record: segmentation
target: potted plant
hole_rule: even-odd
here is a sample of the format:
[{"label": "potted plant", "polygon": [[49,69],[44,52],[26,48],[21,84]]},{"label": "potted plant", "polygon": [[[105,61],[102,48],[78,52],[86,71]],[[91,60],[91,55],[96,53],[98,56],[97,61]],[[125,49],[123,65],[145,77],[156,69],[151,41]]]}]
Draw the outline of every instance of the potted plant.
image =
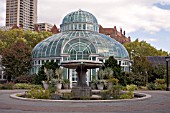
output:
[{"label": "potted plant", "polygon": [[99,70],[98,73],[97,87],[99,90],[103,90],[104,86],[104,78],[105,74],[103,70]]},{"label": "potted plant", "polygon": [[119,80],[113,77],[109,79],[108,78],[107,85],[107,89],[111,89],[113,85],[118,85]]},{"label": "potted plant", "polygon": [[104,86],[105,80],[98,80],[97,82],[97,86],[98,90],[103,90]]},{"label": "potted plant", "polygon": [[45,90],[47,90],[49,86],[47,82],[46,81],[42,81],[43,86]]},{"label": "potted plant", "polygon": [[69,89],[70,82],[69,79],[63,79],[63,85],[64,89]]},{"label": "potted plant", "polygon": [[97,83],[96,76],[94,75],[92,75],[92,82],[91,80],[90,85],[91,89],[97,89]]},{"label": "potted plant", "polygon": [[57,79],[56,84],[57,89],[61,89],[63,81],[62,79],[63,75],[63,69],[59,68],[58,67],[55,71],[55,75],[56,79]]},{"label": "potted plant", "polygon": [[57,89],[61,89],[62,87],[63,80],[61,79],[56,79],[56,85]]}]

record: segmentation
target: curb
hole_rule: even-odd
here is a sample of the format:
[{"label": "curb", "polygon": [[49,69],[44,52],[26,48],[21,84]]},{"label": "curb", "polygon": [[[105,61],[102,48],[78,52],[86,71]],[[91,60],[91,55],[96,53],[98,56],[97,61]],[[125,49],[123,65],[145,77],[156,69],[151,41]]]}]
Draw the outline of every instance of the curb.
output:
[{"label": "curb", "polygon": [[127,99],[122,99],[108,100],[52,100],[48,99],[50,100],[46,99],[36,99],[26,98],[16,96],[19,94],[19,95],[23,95],[24,93],[24,92],[22,93],[18,93],[12,94],[11,93],[10,98],[26,101],[35,101],[50,102],[59,102],[64,103],[66,102],[69,103],[67,102],[72,103],[107,103],[118,102],[133,101],[139,101],[144,100],[152,97],[151,96],[151,95],[143,93],[135,92],[133,93],[136,95],[142,98]]}]

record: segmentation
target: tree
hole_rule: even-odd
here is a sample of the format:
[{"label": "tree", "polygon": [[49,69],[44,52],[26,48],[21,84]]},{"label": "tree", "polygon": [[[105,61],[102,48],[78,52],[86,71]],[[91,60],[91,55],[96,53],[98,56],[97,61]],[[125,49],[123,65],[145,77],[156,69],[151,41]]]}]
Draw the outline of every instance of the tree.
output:
[{"label": "tree", "polygon": [[54,62],[54,60],[50,61],[52,62],[46,62],[43,64],[39,70],[37,75],[36,75],[34,80],[36,84],[41,84],[42,81],[47,81],[45,80],[49,81],[54,78],[56,78],[62,74],[60,73],[64,73],[60,71],[62,70],[58,68],[61,66],[58,66],[58,62]]},{"label": "tree", "polygon": [[[152,70],[152,66],[150,62],[147,62],[149,61],[145,58],[147,57],[137,56],[135,57],[134,58],[134,62],[132,66],[132,71],[136,76],[136,78],[135,79],[140,81],[141,83],[142,81],[144,82],[139,84],[147,85],[145,84],[148,83],[149,74],[148,74],[150,70],[151,68]],[[136,85],[138,85],[137,83]],[[138,79],[139,78],[141,79]]]},{"label": "tree", "polygon": [[118,64],[116,58],[115,60],[113,56],[110,56],[108,60],[105,61],[104,65],[105,65],[104,69],[107,68],[111,68],[113,72],[113,76],[117,78],[119,78],[119,76],[121,73],[121,66]]},{"label": "tree", "polygon": [[153,83],[156,79],[164,79],[166,74],[165,71],[166,70],[165,67],[167,66],[163,65],[159,65],[154,67],[149,71],[149,75],[150,75],[148,79],[150,79],[148,81]]},{"label": "tree", "polygon": [[[158,50],[154,47],[150,45],[150,44],[145,41],[138,42],[140,41],[137,39],[136,40],[130,43],[125,43],[124,45],[127,50],[129,54],[130,56],[131,54],[132,59],[137,56],[166,56],[169,54],[161,49],[159,50]],[[134,53],[131,53],[132,52]]]},{"label": "tree", "polygon": [[29,47],[30,47],[31,52],[32,50],[36,45],[37,44],[48,37],[52,35],[52,33],[47,31],[42,31],[38,32],[34,31],[28,31],[30,30],[25,31],[22,29],[10,29],[12,30],[4,31],[0,30],[0,51],[1,53],[4,49],[9,47],[15,43],[19,41],[21,41],[25,42],[25,44]]},{"label": "tree", "polygon": [[54,62],[54,60],[49,61],[51,62],[46,62],[44,63],[44,67],[47,69],[52,69],[53,71],[54,74],[55,72],[55,70],[60,67],[58,64],[58,62]]},{"label": "tree", "polygon": [[31,52],[29,48],[24,42],[20,41],[17,42],[12,45],[12,46],[5,49],[2,54],[2,64],[5,68],[5,71],[8,77],[8,81],[9,79],[10,81],[11,77],[13,78],[24,75],[28,74],[31,67]]}]

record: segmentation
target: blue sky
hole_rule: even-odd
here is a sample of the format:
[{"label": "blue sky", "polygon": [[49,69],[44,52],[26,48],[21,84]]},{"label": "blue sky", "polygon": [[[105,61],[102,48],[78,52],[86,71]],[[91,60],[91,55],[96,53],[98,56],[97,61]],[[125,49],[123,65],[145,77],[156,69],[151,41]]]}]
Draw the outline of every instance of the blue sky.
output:
[{"label": "blue sky", "polygon": [[[144,40],[152,45],[158,49],[162,49],[169,52],[170,54],[170,0],[38,0],[38,22],[44,22],[48,23],[55,24],[59,27],[65,15],[73,11],[80,9],[88,11],[95,15],[97,19],[99,24],[106,28],[112,28],[116,25],[118,30],[121,28],[126,31],[126,36],[131,36],[131,40],[134,41],[137,37],[140,41]],[[5,24],[5,1],[7,0],[0,0],[0,26],[4,26]]]}]

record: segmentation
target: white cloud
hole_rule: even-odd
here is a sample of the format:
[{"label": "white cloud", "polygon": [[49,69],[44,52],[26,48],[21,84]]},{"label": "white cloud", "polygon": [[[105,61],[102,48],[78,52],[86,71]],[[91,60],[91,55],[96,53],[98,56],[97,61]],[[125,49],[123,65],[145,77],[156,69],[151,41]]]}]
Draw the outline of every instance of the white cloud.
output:
[{"label": "white cloud", "polygon": [[160,41],[159,40],[155,38],[150,38],[146,37],[148,38],[141,38],[141,40],[143,40],[149,43],[156,42]]},{"label": "white cloud", "polygon": [[[170,31],[170,10],[164,10],[157,7],[153,4],[159,3],[163,5],[170,4],[170,0],[103,0],[71,0],[38,0],[38,21],[41,22],[46,22],[50,23],[55,24],[58,26],[60,25],[64,16],[69,13],[76,10],[80,9],[88,11],[95,15],[97,17],[99,24],[100,24],[104,27],[112,27],[117,26],[118,30],[121,26],[127,33],[131,32],[134,32],[140,29],[142,29],[146,31],[146,32],[153,33],[157,32],[161,29],[165,30]],[[5,21],[5,4],[5,0],[0,0],[0,4],[4,4],[0,8],[0,26],[4,25]]]},{"label": "white cloud", "polygon": [[104,0],[106,1],[100,0],[64,0],[60,1],[50,0],[50,2],[46,0],[42,0],[40,1],[39,2],[39,13],[39,21],[46,21],[52,23],[54,23],[58,25],[61,24],[63,18],[66,14],[79,9],[80,8],[84,10],[86,10],[92,13],[97,17],[99,24],[100,24],[104,27],[113,27],[116,25],[118,28],[121,27],[127,31],[125,32],[133,32],[137,30],[142,29],[153,34],[161,29],[169,30],[170,32],[170,22],[168,22],[170,19],[170,10],[164,10],[154,6],[155,3],[168,4],[170,3],[170,0],[118,0]]},{"label": "white cloud", "polygon": [[[112,27],[117,26],[117,29],[123,28],[123,30],[126,30],[126,33],[129,34],[133,33],[132,38],[132,39],[138,37],[139,39],[143,39],[147,41],[148,42],[153,43],[157,46],[160,47],[164,47],[163,49],[169,50],[169,38],[164,42],[163,43],[162,39],[165,40],[165,37],[169,37],[167,34],[160,35],[157,37],[156,35],[160,32],[157,32],[161,30],[168,31],[169,34],[170,32],[170,10],[165,10],[157,7],[155,4],[168,5],[170,5],[170,0],[38,0],[38,21],[41,22],[45,22],[53,24],[55,24],[59,27],[65,15],[73,11],[80,9],[88,11],[95,15],[97,19],[99,24],[100,24],[104,27]],[[0,26],[5,25],[5,1],[7,0],[0,0]],[[145,37],[140,36],[141,31],[144,35]],[[152,37],[149,36],[153,35],[157,38]]]}]

